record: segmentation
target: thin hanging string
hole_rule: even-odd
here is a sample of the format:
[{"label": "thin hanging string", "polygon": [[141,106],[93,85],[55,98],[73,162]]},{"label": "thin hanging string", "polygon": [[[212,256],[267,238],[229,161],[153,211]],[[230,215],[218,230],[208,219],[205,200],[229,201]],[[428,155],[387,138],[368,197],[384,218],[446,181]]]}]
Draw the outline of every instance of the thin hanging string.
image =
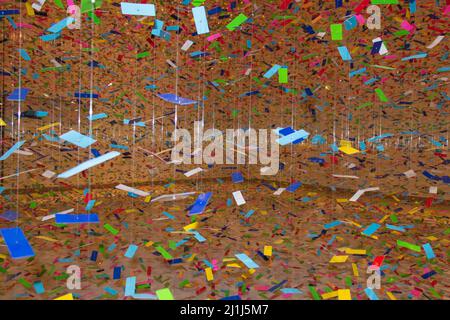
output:
[{"label": "thin hanging string", "polygon": [[[81,94],[82,88],[82,62],[81,64],[82,58],[82,31],[80,27],[79,32],[79,65],[78,86],[78,93]],[[81,132],[81,105],[82,107],[80,95],[79,97],[78,95],[78,113],[77,122],[78,132]],[[81,148],[77,147],[77,166],[80,162],[80,149]],[[77,181],[78,189],[82,188],[81,187],[80,182],[80,175],[77,175]],[[76,204],[76,212],[79,212],[79,201],[77,201]],[[80,230],[79,225],[78,227],[77,225],[78,233]]]},{"label": "thin hanging string", "polygon": [[[250,176],[250,153],[254,150],[256,154],[256,149],[253,149],[254,148],[257,148],[257,146],[252,146],[251,145],[252,149],[250,147],[250,139],[252,120],[251,116],[252,106],[252,96],[254,95],[250,95],[250,102],[248,108],[248,122],[249,142],[248,155],[247,176],[247,189],[248,189],[250,182],[251,177]],[[252,77],[250,75],[252,71],[253,65],[253,54],[251,54],[253,43],[253,36],[254,28],[253,30],[254,16],[254,11],[253,0],[251,4],[252,10],[252,14],[251,16],[253,20],[251,26],[251,31],[250,48],[248,48],[250,57],[250,72],[249,76]],[[253,85],[252,81],[249,81],[250,85],[250,92],[254,91],[253,90]],[[257,140],[260,138],[258,137],[255,139]],[[257,134],[256,130],[255,129],[255,134]]]},{"label": "thin hanging string", "polygon": [[[93,131],[92,127],[93,105],[93,92],[94,74],[93,70],[94,66],[93,60],[94,56],[93,51],[93,41],[95,32],[94,27],[94,21],[93,16],[95,16],[94,9],[94,2],[92,8],[91,24],[90,52],[89,56],[90,58],[90,88],[89,111],[89,135],[92,139]],[[91,189],[91,168],[88,171],[88,191],[93,199],[93,193]],[[91,149],[91,145],[89,145],[89,153],[88,158],[91,159],[92,155]],[[88,209],[88,214],[90,211]],[[89,226],[89,221],[88,224]],[[89,237],[89,232],[88,235]]]},{"label": "thin hanging string", "polygon": [[[200,101],[201,81],[201,75],[203,68],[199,68],[197,91],[197,122],[199,122],[200,118]],[[196,191],[198,191],[199,180],[199,176],[197,174],[196,179]],[[199,135],[199,129],[201,128],[198,128],[197,132],[195,132],[196,128],[195,124],[194,126],[194,137]],[[197,145],[194,140],[194,145],[193,150],[190,150],[195,154]],[[205,61],[204,57],[202,57],[203,55],[200,58],[200,62],[202,65]],[[203,49],[205,43],[203,42]],[[194,156],[194,163],[195,161],[195,155]]]},{"label": "thin hanging string", "polygon": [[[2,76],[2,93],[1,91],[2,96],[1,115],[0,114],[1,119],[5,119],[5,105],[3,97],[4,97],[5,82],[5,78],[6,77]],[[5,42],[7,41],[2,41],[2,70],[5,70]],[[4,138],[4,127],[3,125],[0,131],[0,139],[2,148],[1,149],[2,155],[4,152],[4,146],[5,144],[3,140]],[[2,19],[2,39],[5,39],[5,19]],[[4,165],[2,160],[1,167],[1,174],[3,178],[4,172]]]},{"label": "thin hanging string", "polygon": [[[19,20],[20,24],[19,33],[19,50],[17,55],[19,64],[18,77],[19,92],[18,107],[17,133],[17,142],[19,142],[21,138],[21,134],[20,130],[21,124],[21,113],[22,79],[21,75],[22,73],[22,60],[20,54],[22,50],[22,3],[20,3],[19,8]],[[18,232],[19,221],[20,217],[19,202],[20,175],[17,173],[16,180],[16,210],[17,214],[16,225],[16,232]],[[20,171],[20,153],[16,153],[17,159],[16,172],[19,173]]]},{"label": "thin hanging string", "polygon": [[[179,30],[177,30],[176,35],[176,55],[175,82],[175,94],[178,100],[178,84],[179,76],[178,72],[179,66]],[[175,104],[174,128],[174,140],[176,143],[177,139],[177,134],[178,114],[178,104]],[[175,181],[176,169],[176,165],[173,165],[173,178]],[[177,4],[177,17],[179,17],[179,7]]]},{"label": "thin hanging string", "polygon": [[[133,80],[133,92],[134,90],[132,105],[132,121],[133,119],[132,128],[132,165],[131,182],[133,189],[135,186],[136,166],[135,161],[136,163],[136,122],[137,124],[136,118],[136,114],[137,92],[137,80],[138,76],[137,63],[137,59],[134,59],[133,72],[134,76]],[[129,228],[129,233],[128,231],[129,239],[129,243],[132,243],[134,236],[134,232],[133,228]],[[135,205],[135,199],[132,195],[131,200],[131,207],[134,211]]]},{"label": "thin hanging string", "polygon": [[[152,146],[151,150],[153,151],[157,150],[155,148],[156,139],[155,141],[155,94],[152,94],[152,135],[151,142]],[[155,81],[156,73],[156,48],[155,50],[156,43],[154,43],[153,50],[153,61],[152,78],[153,82],[157,82]],[[154,183],[154,173],[155,171],[152,165],[151,174],[151,183],[153,189]],[[152,160],[157,160],[153,158],[155,157],[151,157]]]}]

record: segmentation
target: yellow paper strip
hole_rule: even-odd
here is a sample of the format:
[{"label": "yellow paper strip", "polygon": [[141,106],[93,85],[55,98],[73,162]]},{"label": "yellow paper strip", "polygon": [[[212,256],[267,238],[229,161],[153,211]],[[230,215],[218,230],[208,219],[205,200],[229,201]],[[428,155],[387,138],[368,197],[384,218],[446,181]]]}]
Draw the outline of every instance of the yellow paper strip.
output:
[{"label": "yellow paper strip", "polygon": [[42,127],[40,127],[36,130],[42,131],[46,130],[55,126],[60,125],[60,123],[53,123]]},{"label": "yellow paper strip", "polygon": [[26,2],[25,6],[26,5],[27,14],[30,16],[34,16],[35,14],[34,10],[29,2]]},{"label": "yellow paper strip", "polygon": [[355,277],[359,277],[359,273],[358,268],[356,263],[352,263],[352,265],[353,273]]},{"label": "yellow paper strip", "polygon": [[264,255],[267,256],[272,256],[272,246],[265,246],[264,249]]},{"label": "yellow paper strip", "polygon": [[362,249],[356,249],[346,248],[345,253],[347,254],[364,255],[366,254],[366,250]]},{"label": "yellow paper strip", "polygon": [[241,268],[241,266],[239,264],[235,263],[231,263],[226,265],[228,267]]},{"label": "yellow paper strip", "polygon": [[338,300],[351,300],[351,294],[349,289],[339,289],[338,292]]},{"label": "yellow paper strip", "polygon": [[73,298],[73,294],[71,293],[64,295],[54,299],[55,300],[74,300]]},{"label": "yellow paper strip", "polygon": [[206,267],[208,268],[205,268],[205,272],[207,280],[207,281],[211,281],[215,279],[214,278],[212,270],[210,267]]},{"label": "yellow paper strip", "polygon": [[197,229],[197,228],[199,224],[198,222],[193,222],[195,223],[192,223],[182,228],[186,231],[193,229]]},{"label": "yellow paper strip", "polygon": [[397,300],[395,296],[389,291],[386,291],[386,293],[391,300]]},{"label": "yellow paper strip", "polygon": [[322,294],[322,297],[324,300],[336,297],[338,296],[338,291],[334,291],[330,292]]},{"label": "yellow paper strip", "polygon": [[53,242],[58,242],[59,240],[44,236],[36,236],[35,238],[41,239]]},{"label": "yellow paper strip", "polygon": [[348,155],[350,155],[360,152],[360,151],[350,146],[341,146],[343,147],[339,147],[339,150],[343,152]]},{"label": "yellow paper strip", "polygon": [[348,257],[347,255],[336,255],[338,256],[333,256],[331,260],[330,259],[330,263],[343,263],[347,261]]}]

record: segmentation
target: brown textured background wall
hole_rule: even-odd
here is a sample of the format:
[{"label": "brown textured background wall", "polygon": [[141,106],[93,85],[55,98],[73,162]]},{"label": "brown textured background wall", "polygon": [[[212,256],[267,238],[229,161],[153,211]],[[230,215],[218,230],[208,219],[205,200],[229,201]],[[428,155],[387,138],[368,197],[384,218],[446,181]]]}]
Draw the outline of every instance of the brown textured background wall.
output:
[{"label": "brown textured background wall", "polygon": [[[344,22],[346,13],[345,8],[354,8],[358,3],[345,3],[344,8],[335,9],[333,1],[311,1],[297,4],[299,11],[281,9],[277,1],[238,2],[239,10],[225,10],[230,3],[208,2],[208,10],[220,5],[224,11],[207,17],[211,31],[208,35],[193,35],[195,28],[190,9],[169,0],[158,6],[156,18],[165,22],[164,27],[178,25],[180,32],[170,31],[170,42],[151,35],[154,17],[142,19],[122,15],[117,1],[104,1],[95,13],[100,20],[99,25],[84,18],[81,30],[64,30],[57,40],[46,42],[39,38],[51,25],[66,16],[65,10],[49,2],[39,14],[30,15],[24,10],[13,18],[16,24],[22,23],[22,28],[14,28],[6,18],[2,18],[2,119],[8,124],[2,127],[2,154],[18,140],[27,140],[22,150],[32,150],[32,155],[13,155],[1,163],[2,177],[28,170],[34,171],[0,181],[7,190],[66,187],[71,186],[143,183],[184,179],[183,172],[198,165],[173,166],[142,152],[142,148],[155,152],[169,149],[176,111],[178,127],[192,130],[194,120],[204,119],[205,128],[273,128],[290,126],[309,131],[309,139],[300,145],[279,147],[284,168],[274,177],[260,176],[260,165],[214,166],[199,174],[194,179],[229,177],[232,172],[238,170],[251,179],[270,179],[284,183],[294,180],[317,186],[355,189],[377,186],[386,194],[428,196],[429,186],[437,186],[439,198],[448,198],[448,182],[428,179],[421,173],[425,170],[439,177],[448,176],[448,72],[440,72],[448,63],[448,37],[431,50],[426,48],[438,35],[448,35],[449,15],[444,12],[445,2],[437,6],[434,1],[420,1],[420,10],[408,18],[417,28],[412,34],[400,36],[402,16],[408,5],[382,6],[382,30],[370,30],[360,26],[344,33],[343,41],[331,41],[329,34],[329,24]],[[47,179],[41,176],[45,169],[60,173],[91,157],[89,150],[46,140],[42,133],[55,136],[73,129],[85,134],[89,132],[89,99],[74,99],[74,92],[88,92],[92,89],[100,98],[92,100],[94,113],[107,113],[108,118],[92,122],[93,137],[98,141],[91,147],[103,154],[111,149],[112,142],[129,147],[122,156],[69,179]],[[19,131],[16,114],[20,104],[5,99],[18,85],[21,71],[20,86],[30,89],[27,99],[20,103],[21,110],[48,111],[48,116],[42,119],[21,118]],[[341,140],[353,140],[353,147],[359,148],[359,141],[366,140],[368,151],[354,155],[336,154],[333,162],[330,145]],[[175,93],[199,101],[199,106],[175,106],[157,98],[156,93]],[[268,80],[262,76],[273,64],[288,65],[289,80],[287,84],[279,84],[277,74]],[[253,18],[233,32],[224,28],[239,12]],[[389,57],[371,53],[372,39],[381,37],[389,51]],[[386,133],[394,135],[381,141],[385,149],[382,153],[366,139]],[[145,128],[136,127],[133,139],[133,126],[122,124],[124,119],[140,118],[147,123]],[[347,46],[353,58],[352,63],[341,60],[337,46]],[[18,8],[18,1],[3,1],[2,9]],[[401,60],[421,52],[428,53],[424,59]],[[188,38],[195,42],[188,51],[179,50]],[[375,90],[381,87],[389,102],[380,101]],[[20,47],[26,50],[32,60],[24,61],[18,51]],[[355,175],[360,179],[333,178],[332,174]],[[402,173],[412,168],[418,177],[408,179]],[[366,67],[365,74],[350,77],[348,73]],[[312,138],[317,135],[323,136],[324,144],[312,144]],[[209,43],[207,36],[219,32],[223,36]],[[53,128],[41,131],[36,129],[52,123],[61,123]],[[309,161],[310,157],[323,157],[324,165]],[[191,58],[194,51],[206,52],[207,56]],[[374,77],[378,79],[372,86],[364,83]],[[307,87],[313,92],[313,96],[303,95]],[[55,67],[51,59],[56,59],[62,67]],[[314,29],[315,34],[307,33],[307,25]],[[255,95],[241,96],[251,91],[259,91]],[[322,31],[327,33],[322,39],[316,35]],[[178,68],[172,67],[166,60],[171,60]],[[167,158],[170,152],[160,155]]]}]

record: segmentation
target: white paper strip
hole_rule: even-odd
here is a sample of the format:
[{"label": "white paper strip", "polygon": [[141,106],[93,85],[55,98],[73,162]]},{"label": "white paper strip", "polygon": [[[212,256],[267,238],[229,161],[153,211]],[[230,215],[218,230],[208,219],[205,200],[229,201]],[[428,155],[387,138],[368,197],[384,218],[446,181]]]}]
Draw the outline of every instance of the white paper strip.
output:
[{"label": "white paper strip", "polygon": [[416,177],[416,172],[415,174],[414,170],[410,169],[412,170],[409,170],[403,173],[407,178],[411,178]]},{"label": "white paper strip", "polygon": [[358,176],[348,175],[342,175],[334,174],[332,175],[333,177],[342,178],[358,179],[360,178]]},{"label": "white paper strip", "polygon": [[49,220],[55,218],[55,215],[58,214],[66,214],[70,213],[74,211],[74,208],[70,209],[64,211],[49,215],[42,217],[41,220],[44,221]]},{"label": "white paper strip", "polygon": [[46,170],[43,174],[42,172],[42,176],[51,179],[49,178],[53,178],[56,174],[56,173],[49,170]]},{"label": "white paper strip", "polygon": [[189,177],[198,173],[202,171],[203,171],[203,169],[199,167],[194,169],[193,169],[183,174],[187,177]]},{"label": "white paper strip", "polygon": [[236,191],[232,193],[235,200],[238,206],[245,204],[246,202],[241,192],[242,191]]},{"label": "white paper strip", "polygon": [[373,187],[371,188],[361,189],[356,192],[349,200],[349,201],[356,202],[365,192],[374,191],[378,191],[379,189],[379,187]]},{"label": "white paper strip", "polygon": [[181,50],[186,51],[190,48],[193,43],[194,42],[190,40],[186,40],[186,41],[181,48]]},{"label": "white paper strip", "polygon": [[437,36],[431,44],[427,46],[428,49],[432,49],[433,48],[437,45],[443,40],[445,36],[441,35],[440,35],[438,36]]},{"label": "white paper strip", "polygon": [[121,190],[128,192],[130,192],[137,195],[144,197],[145,197],[151,194],[150,193],[134,188],[121,184],[120,184],[115,187],[115,188]]},{"label": "white paper strip", "polygon": [[169,201],[180,200],[185,198],[193,194],[195,194],[195,192],[187,192],[185,193],[174,194],[162,195],[157,197],[151,200],[151,202],[160,201]]},{"label": "white paper strip", "polygon": [[438,188],[435,186],[430,186],[429,189],[429,193],[432,194],[437,194]]}]

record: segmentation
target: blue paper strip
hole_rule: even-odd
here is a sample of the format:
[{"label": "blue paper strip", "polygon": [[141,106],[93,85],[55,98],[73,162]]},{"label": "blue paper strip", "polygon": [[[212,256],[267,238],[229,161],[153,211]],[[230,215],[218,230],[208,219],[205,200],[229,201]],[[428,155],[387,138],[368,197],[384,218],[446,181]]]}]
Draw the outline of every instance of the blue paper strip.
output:
[{"label": "blue paper strip", "polygon": [[21,13],[19,9],[11,9],[9,10],[0,10],[0,17],[6,16],[9,15],[13,15]]},{"label": "blue paper strip", "polygon": [[419,59],[427,57],[427,53],[421,53],[419,54],[414,55],[406,57],[405,57],[400,60],[405,61],[406,61],[414,59]]},{"label": "blue paper strip", "polygon": [[369,236],[370,236],[380,228],[380,224],[374,223],[373,223],[367,227],[362,233],[363,234]]},{"label": "blue paper strip", "polygon": [[171,103],[181,105],[188,105],[195,104],[198,102],[196,101],[185,98],[180,97],[174,94],[168,93],[164,93],[166,94],[158,94],[158,98],[159,97],[164,100]]},{"label": "blue paper strip", "polygon": [[30,61],[31,59],[26,50],[22,49],[18,49],[19,52],[22,58],[27,61]]},{"label": "blue paper strip", "polygon": [[72,130],[60,136],[60,139],[62,139],[78,146],[78,147],[85,148],[96,142],[96,140],[95,140],[90,137],[84,135],[74,130]]},{"label": "blue paper strip", "polygon": [[56,214],[55,217],[55,222],[58,224],[73,224],[92,223],[99,223],[99,219],[97,214]]},{"label": "blue paper strip", "polygon": [[277,139],[277,140],[275,141],[281,145],[286,145],[295,141],[299,139],[301,139],[303,140],[309,136],[309,133],[302,129],[297,131],[296,131],[293,133],[283,137]]},{"label": "blue paper strip", "polygon": [[10,254],[13,259],[17,259],[31,257],[35,255],[32,248],[21,229],[17,227],[12,228],[8,228],[2,229],[0,231],[3,237],[8,249]]},{"label": "blue paper strip", "polygon": [[125,257],[132,259],[135,254],[138,248],[139,247],[133,244],[131,244],[128,248],[125,254]]},{"label": "blue paper strip", "polygon": [[68,170],[58,175],[57,178],[68,178],[85,170],[92,167],[119,156],[121,153],[116,151],[112,151],[105,154],[95,158],[91,159],[80,164],[75,167]]},{"label": "blue paper strip", "polygon": [[129,277],[127,278],[126,279],[125,294],[123,295],[128,296],[132,296],[135,294],[136,278],[137,277]]},{"label": "blue paper strip", "polygon": [[268,79],[272,77],[281,67],[280,65],[276,64],[272,66],[263,76],[263,77]]},{"label": "blue paper strip", "polygon": [[373,290],[374,289],[368,288],[367,288],[364,290],[366,294],[369,298],[371,300],[379,300],[378,296],[376,294]]},{"label": "blue paper strip", "polygon": [[354,71],[350,72],[349,74],[350,78],[352,77],[366,72],[367,69],[365,68],[361,68],[361,69]]},{"label": "blue paper strip", "polygon": [[157,15],[156,14],[155,5],[153,4],[145,4],[133,3],[121,2],[121,10],[122,14],[129,15],[153,16]]},{"label": "blue paper strip", "polygon": [[346,30],[350,30],[354,29],[357,25],[358,24],[357,20],[355,16],[353,16],[348,19],[344,21],[344,25]]},{"label": "blue paper strip", "polygon": [[89,119],[87,120],[93,121],[101,119],[106,118],[108,117],[106,113],[99,113],[101,114],[97,114],[90,116],[86,117]]},{"label": "blue paper strip", "polygon": [[15,211],[11,210],[7,210],[7,211],[0,215],[0,219],[1,218],[8,221],[15,221],[18,217],[18,213]]},{"label": "blue paper strip", "polygon": [[211,198],[212,192],[208,192],[198,196],[197,200],[195,202],[192,206],[190,210],[189,215],[194,215],[202,213],[205,209],[207,205],[210,198]]},{"label": "blue paper strip", "polygon": [[428,243],[422,246],[425,252],[427,259],[432,259],[436,257],[434,252],[430,244]]},{"label": "blue paper strip", "polygon": [[341,46],[337,48],[340,54],[343,61],[348,61],[352,60],[351,56],[346,46]]},{"label": "blue paper strip", "polygon": [[235,254],[235,256],[241,261],[250,269],[260,268],[259,267],[259,265],[257,264],[250,258],[245,254],[243,253]]},{"label": "blue paper strip", "polygon": [[16,88],[7,98],[8,101],[24,101],[26,98],[29,91],[29,89],[25,88]]},{"label": "blue paper strip", "polygon": [[389,228],[387,229],[398,231],[403,232],[407,231],[404,228],[404,227],[397,226],[388,224],[386,224],[386,228]]},{"label": "blue paper strip", "polygon": [[61,33],[49,33],[51,34],[47,34],[40,36],[40,38],[41,40],[46,42],[47,41],[51,41],[56,39],[60,37],[61,35]]},{"label": "blue paper strip", "polygon": [[330,223],[324,225],[325,230],[326,229],[329,229],[337,226],[341,224],[342,224],[342,222],[338,220],[334,221]]},{"label": "blue paper strip", "polygon": [[0,157],[0,161],[4,161],[5,160],[15,151],[19,149],[26,141],[20,141],[16,143],[7,151]]},{"label": "blue paper strip", "polygon": [[115,280],[120,279],[121,275],[121,268],[120,266],[118,267],[114,267],[113,275],[113,279]]},{"label": "blue paper strip", "polygon": [[57,33],[58,33],[63,29],[74,22],[75,22],[75,19],[72,17],[67,17],[54,24],[49,28],[47,30],[48,32]]},{"label": "blue paper strip", "polygon": [[244,179],[241,173],[239,172],[235,172],[233,173],[232,174],[232,179],[233,183],[239,183],[244,181]]},{"label": "blue paper strip", "polygon": [[301,186],[301,182],[295,182],[293,183],[286,188],[286,191],[293,192],[294,192]]},{"label": "blue paper strip", "polygon": [[92,98],[97,98],[99,97],[98,94],[90,93],[84,93],[76,92],[74,95],[75,98],[90,98],[92,95]]},{"label": "blue paper strip", "polygon": [[206,14],[205,7],[204,6],[200,6],[198,7],[193,7],[192,10],[193,15],[196,28],[197,32],[198,35],[202,34],[209,33],[209,28]]},{"label": "blue paper strip", "polygon": [[37,294],[41,294],[45,292],[44,286],[43,286],[42,282],[38,281],[40,282],[35,282],[33,285]]},{"label": "blue paper strip", "polygon": [[189,231],[192,232],[197,241],[202,242],[206,241],[206,238],[205,238],[198,232],[194,230]]},{"label": "blue paper strip", "polygon": [[251,216],[252,216],[255,211],[256,210],[249,210],[245,216],[246,220],[247,219]]}]

